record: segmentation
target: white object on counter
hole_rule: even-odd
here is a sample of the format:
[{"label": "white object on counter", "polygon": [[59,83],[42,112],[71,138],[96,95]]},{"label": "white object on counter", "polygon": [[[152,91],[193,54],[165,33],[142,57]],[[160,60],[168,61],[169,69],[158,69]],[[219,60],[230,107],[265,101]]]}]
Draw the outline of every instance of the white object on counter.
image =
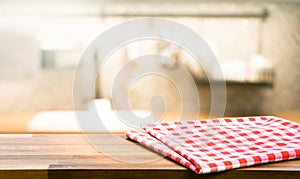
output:
[{"label": "white object on counter", "polygon": [[[133,126],[121,120],[119,116],[131,114],[133,113],[137,116],[142,119],[148,115],[147,121],[152,118],[149,111],[140,110],[126,111],[115,111],[111,110],[111,106],[109,101],[100,99],[102,100],[95,100],[90,103],[90,109],[87,111],[69,111],[46,111],[36,114],[28,125],[27,128],[29,132],[76,132],[121,132],[129,130],[135,130],[138,128]],[[142,120],[138,121],[141,125],[146,122]]]}]

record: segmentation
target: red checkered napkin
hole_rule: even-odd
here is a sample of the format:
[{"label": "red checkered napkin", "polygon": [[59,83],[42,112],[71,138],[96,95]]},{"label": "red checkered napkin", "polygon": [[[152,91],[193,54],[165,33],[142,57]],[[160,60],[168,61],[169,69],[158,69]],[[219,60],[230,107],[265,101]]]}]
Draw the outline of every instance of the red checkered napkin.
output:
[{"label": "red checkered napkin", "polygon": [[163,122],[149,125],[144,128],[146,132],[127,131],[126,136],[131,139],[176,161],[189,168],[198,174],[216,172],[258,164],[294,159],[300,157],[300,124],[289,121],[284,119],[271,116],[265,116],[261,117],[225,118],[202,121],[193,121]]}]

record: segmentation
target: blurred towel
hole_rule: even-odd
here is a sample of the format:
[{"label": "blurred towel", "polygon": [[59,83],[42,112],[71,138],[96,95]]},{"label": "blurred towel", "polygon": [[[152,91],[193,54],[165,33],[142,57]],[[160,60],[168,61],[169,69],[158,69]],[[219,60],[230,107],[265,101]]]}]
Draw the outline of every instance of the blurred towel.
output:
[{"label": "blurred towel", "polygon": [[168,122],[163,122],[149,125],[144,128],[146,132],[130,131],[126,132],[127,137],[157,152],[162,154],[187,167],[198,174],[210,173],[259,164],[274,162],[293,159],[300,157],[300,124],[289,121],[281,118],[270,116],[263,116],[259,117],[229,118],[224,118],[202,121],[190,121]]}]

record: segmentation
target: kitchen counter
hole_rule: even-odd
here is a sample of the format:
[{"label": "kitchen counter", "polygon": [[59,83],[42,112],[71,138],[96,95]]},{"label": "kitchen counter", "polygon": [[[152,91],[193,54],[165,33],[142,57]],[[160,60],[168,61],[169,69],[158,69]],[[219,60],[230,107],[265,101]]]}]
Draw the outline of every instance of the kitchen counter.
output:
[{"label": "kitchen counter", "polygon": [[[32,112],[22,113],[0,113],[0,134],[3,133],[5,134],[10,133],[16,134],[17,133],[81,133],[74,111],[45,111],[37,113]],[[180,116],[177,112],[169,112],[164,116],[163,121],[178,120]],[[129,129],[120,127],[114,127],[116,132],[124,132]],[[197,119],[207,119],[209,115],[199,115]],[[196,115],[190,115],[191,120]],[[108,116],[107,118],[111,118],[113,116]],[[111,121],[109,124],[111,125]]]},{"label": "kitchen counter", "polygon": [[[263,178],[272,177],[272,179],[281,178],[300,178],[300,159],[250,167],[210,174],[201,175],[197,175],[184,167],[166,158],[159,157],[160,155],[124,138],[124,134],[117,134],[113,136],[109,134],[90,134],[97,141],[97,144],[102,146],[100,152],[94,149],[86,140],[83,134],[0,134],[0,178],[21,178],[25,177],[32,178],[58,178],[62,177],[67,178],[87,178],[92,177],[103,178],[189,178],[193,177],[218,179],[219,178]],[[116,137],[121,140],[111,140],[111,137]],[[131,163],[125,162],[129,160]]]},{"label": "kitchen counter", "polygon": [[[25,113],[0,113],[0,133],[69,133],[71,132],[62,131],[58,132],[57,130],[51,132],[51,130],[34,132],[29,130],[28,126],[33,120],[37,113],[32,112],[29,112]],[[292,121],[300,123],[300,112],[298,111],[290,111],[286,112],[280,112],[273,114],[267,114],[269,115],[273,115],[279,117],[281,117]],[[178,118],[178,114],[169,112],[165,115],[164,120],[166,121],[173,120]],[[208,115],[201,115],[197,118],[200,119],[207,119]],[[71,133],[79,133],[75,131]]]},{"label": "kitchen counter", "polygon": [[0,133],[28,133],[27,127],[28,123],[30,123],[33,117],[36,113],[34,112],[25,112],[21,113],[0,113]]}]

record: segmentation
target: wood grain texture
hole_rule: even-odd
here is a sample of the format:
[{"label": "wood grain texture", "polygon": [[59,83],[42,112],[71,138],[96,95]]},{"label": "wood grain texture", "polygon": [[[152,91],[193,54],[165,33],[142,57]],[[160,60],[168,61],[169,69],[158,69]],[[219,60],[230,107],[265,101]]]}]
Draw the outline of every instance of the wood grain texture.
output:
[{"label": "wood grain texture", "polygon": [[123,134],[89,134],[88,139],[95,141],[95,146],[91,146],[84,135],[80,134],[0,134],[0,178],[59,178],[63,177],[72,178],[142,178],[189,178],[193,177],[206,178],[261,178],[265,177],[280,178],[300,178],[300,160],[295,160],[262,165],[227,171],[218,173],[202,175],[198,175],[176,163],[152,151],[126,139]]}]

